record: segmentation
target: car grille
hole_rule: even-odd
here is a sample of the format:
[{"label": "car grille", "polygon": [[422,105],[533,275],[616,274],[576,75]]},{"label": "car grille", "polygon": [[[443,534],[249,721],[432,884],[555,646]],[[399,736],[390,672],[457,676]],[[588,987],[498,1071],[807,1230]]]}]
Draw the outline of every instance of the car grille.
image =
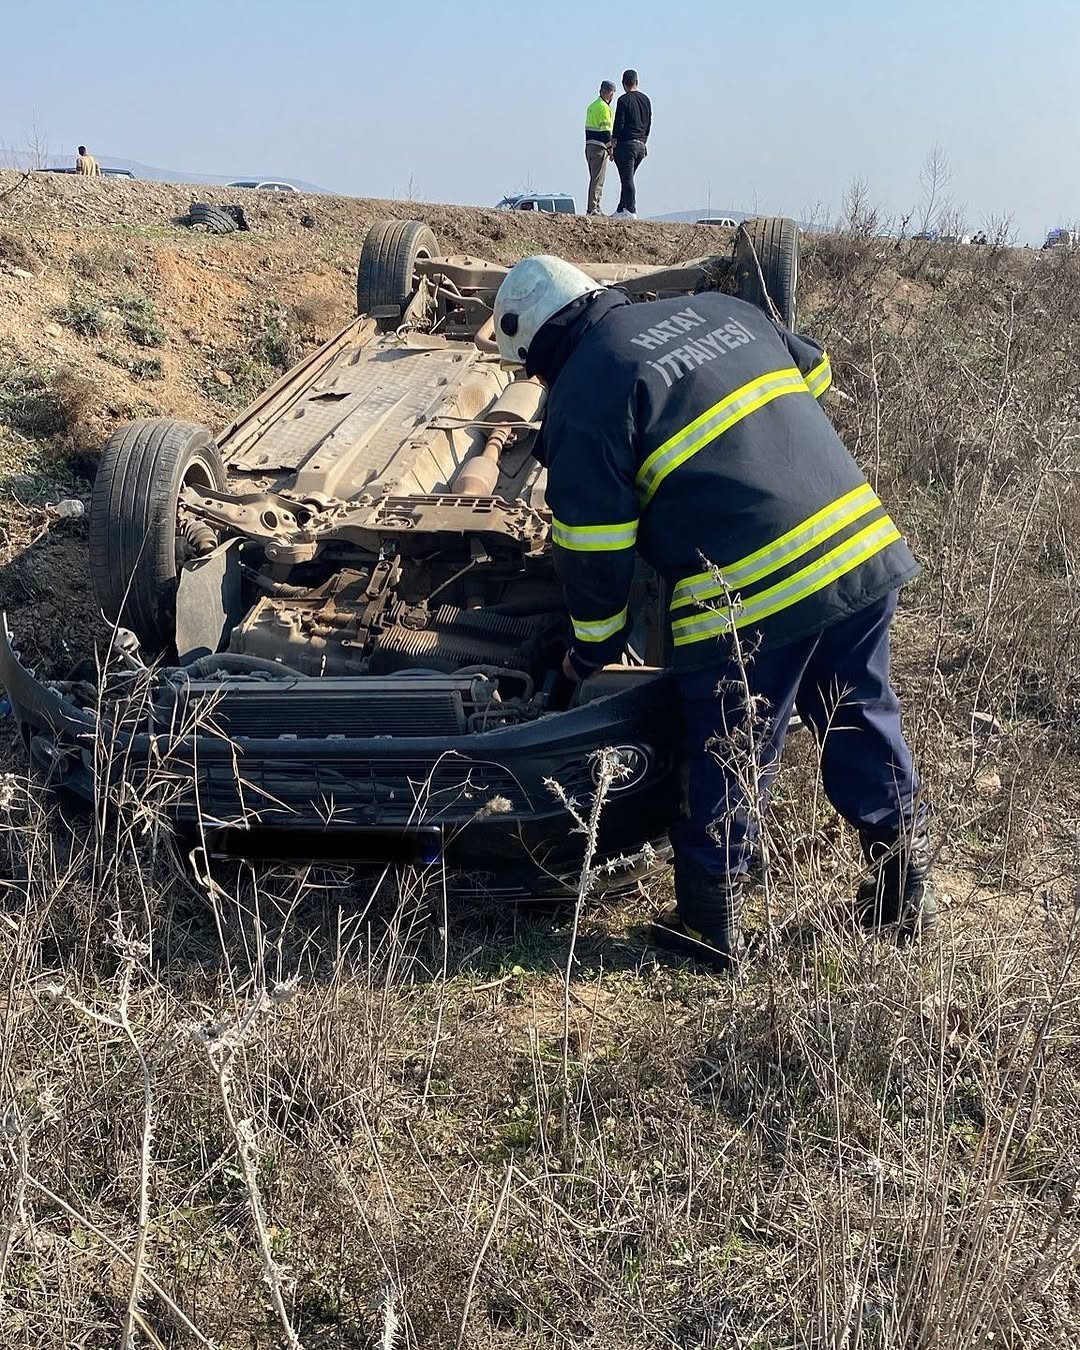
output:
[{"label": "car grille", "polygon": [[186,695],[186,711],[213,732],[227,738],[358,738],[392,736],[437,737],[462,735],[466,728],[461,692],[453,689],[365,692],[361,681],[348,681],[349,689],[334,688],[317,681],[261,686],[194,685]]},{"label": "car grille", "polygon": [[530,802],[514,775],[501,765],[473,761],[457,756],[443,756],[437,763],[391,759],[381,760],[357,757],[297,758],[255,755],[238,751],[233,762],[200,758],[197,772],[198,800],[203,812],[222,818],[285,819],[295,814],[343,821],[414,822],[422,821],[463,822],[482,814],[518,814],[530,811]]}]

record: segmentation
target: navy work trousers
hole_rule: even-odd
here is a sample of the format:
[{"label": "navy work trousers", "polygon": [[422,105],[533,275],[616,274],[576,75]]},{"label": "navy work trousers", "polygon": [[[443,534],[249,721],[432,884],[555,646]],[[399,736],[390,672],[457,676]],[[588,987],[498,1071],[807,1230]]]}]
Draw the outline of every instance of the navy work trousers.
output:
[{"label": "navy work trousers", "polygon": [[[919,783],[901,727],[899,703],[889,676],[889,628],[897,605],[896,592],[811,637],[744,657],[744,672],[735,661],[677,675],[684,719],[683,750],[688,778],[688,809],[670,832],[675,855],[704,867],[720,881],[738,879],[748,868],[757,830],[758,811],[753,808],[754,778],[762,807],[776,772],[792,711],[796,709],[818,741],[824,790],[838,813],[857,828],[882,836],[904,830],[918,811]],[[747,689],[757,710],[752,720],[747,717]]]}]

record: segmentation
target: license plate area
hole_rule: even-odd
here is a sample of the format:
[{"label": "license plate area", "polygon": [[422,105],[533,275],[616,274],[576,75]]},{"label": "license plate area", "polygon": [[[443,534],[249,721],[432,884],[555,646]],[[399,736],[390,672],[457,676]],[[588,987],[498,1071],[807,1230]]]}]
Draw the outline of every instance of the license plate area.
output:
[{"label": "license plate area", "polygon": [[367,826],[325,828],[307,827],[255,826],[251,828],[221,827],[208,833],[207,844],[209,855],[218,859],[242,859],[247,861],[429,866],[440,862],[442,855],[442,831],[436,827],[402,828]]}]

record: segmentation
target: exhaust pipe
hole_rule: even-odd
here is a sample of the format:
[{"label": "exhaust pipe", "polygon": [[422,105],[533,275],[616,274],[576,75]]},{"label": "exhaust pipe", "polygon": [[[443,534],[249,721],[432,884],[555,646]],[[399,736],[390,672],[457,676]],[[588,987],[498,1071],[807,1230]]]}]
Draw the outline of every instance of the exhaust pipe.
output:
[{"label": "exhaust pipe", "polygon": [[515,379],[503,391],[484,417],[482,421],[496,424],[480,450],[465,460],[450,485],[452,492],[465,496],[492,496],[498,481],[500,468],[499,461],[504,449],[515,441],[525,427],[539,420],[547,396],[544,387],[537,379]]},{"label": "exhaust pipe", "polygon": [[497,428],[490,434],[481,450],[467,459],[455,476],[451,486],[453,492],[466,496],[489,496],[493,494],[499,477],[499,460],[502,452],[514,432],[514,428],[510,423]]}]

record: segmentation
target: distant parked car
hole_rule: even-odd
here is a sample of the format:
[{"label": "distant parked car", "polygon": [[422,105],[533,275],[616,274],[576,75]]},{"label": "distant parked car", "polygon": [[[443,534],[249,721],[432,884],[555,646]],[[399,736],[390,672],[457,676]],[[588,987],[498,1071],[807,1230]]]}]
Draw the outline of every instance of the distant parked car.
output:
[{"label": "distant parked car", "polygon": [[936,228],[929,228],[911,235],[912,241],[929,242],[934,242],[938,241],[940,237],[939,232]]},{"label": "distant parked car", "polygon": [[299,189],[290,183],[276,180],[238,180],[226,185],[231,188],[243,188],[267,192],[286,193],[298,193]]},{"label": "distant parked car", "polygon": [[519,211],[535,211],[553,213],[576,213],[577,208],[574,197],[568,193],[548,192],[529,192],[505,197],[497,203],[497,209]]},{"label": "distant parked car", "polygon": [[707,217],[696,220],[695,225],[709,226],[733,229],[738,228],[738,222],[732,218],[724,216],[725,217]]},{"label": "distant parked car", "polygon": [[1046,249],[1057,248],[1067,248],[1080,247],[1080,232],[1060,227],[1056,227],[1049,230],[1045,241],[1042,247]]},{"label": "distant parked car", "polygon": [[[100,171],[102,176],[134,180],[136,176],[131,170],[101,166]],[[76,172],[74,166],[56,166],[37,169],[38,172],[73,174]]]}]

